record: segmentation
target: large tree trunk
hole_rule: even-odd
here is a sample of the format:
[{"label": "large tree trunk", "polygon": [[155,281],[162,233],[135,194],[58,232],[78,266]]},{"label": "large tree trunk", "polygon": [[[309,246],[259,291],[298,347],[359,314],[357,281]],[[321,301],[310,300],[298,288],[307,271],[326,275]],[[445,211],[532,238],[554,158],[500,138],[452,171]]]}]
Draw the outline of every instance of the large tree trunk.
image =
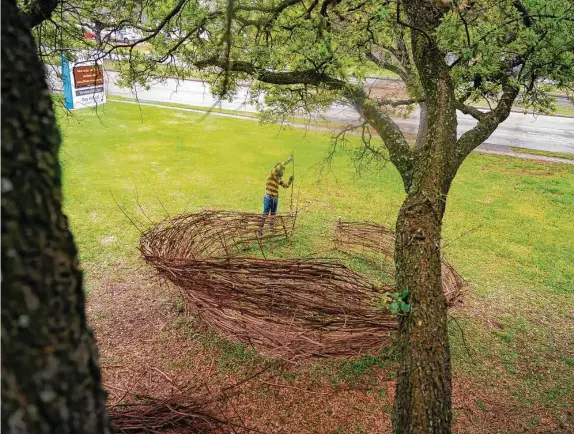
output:
[{"label": "large tree trunk", "polygon": [[38,58],[30,32],[24,25],[14,0],[2,0],[2,224],[2,293],[1,297],[2,335],[2,433],[106,433],[111,431],[105,409],[105,393],[102,388],[95,343],[86,323],[82,276],[78,268],[77,252],[62,209],[61,175],[58,160],[60,138],[42,66]]},{"label": "large tree trunk", "polygon": [[451,382],[450,355],[447,330],[446,303],[442,289],[440,243],[442,218],[444,207],[441,197],[435,194],[429,197],[428,191],[423,190],[418,193],[408,195],[399,213],[396,228],[395,258],[397,271],[397,290],[400,292],[407,288],[409,294],[407,300],[410,305],[410,313],[399,316],[399,329],[398,344],[400,349],[401,359],[397,382],[397,388],[393,418],[394,433],[450,433],[451,415]]},{"label": "large tree trunk", "polygon": [[400,211],[396,226],[395,260],[398,292],[408,289],[409,312],[399,318],[399,344],[401,357],[393,416],[393,428],[395,433],[450,433],[452,416],[451,403],[451,371],[447,324],[447,312],[441,277],[441,254],[440,249],[442,220],[445,212],[447,195],[459,163],[454,151],[457,138],[457,119],[455,105],[454,87],[445,59],[445,53],[441,52],[433,36],[434,31],[440,22],[441,11],[436,9],[435,3],[426,0],[403,2],[406,14],[411,26],[411,41],[413,56],[424,92],[426,107],[424,147],[415,150],[416,160],[411,172],[412,182],[407,189],[407,196]]}]

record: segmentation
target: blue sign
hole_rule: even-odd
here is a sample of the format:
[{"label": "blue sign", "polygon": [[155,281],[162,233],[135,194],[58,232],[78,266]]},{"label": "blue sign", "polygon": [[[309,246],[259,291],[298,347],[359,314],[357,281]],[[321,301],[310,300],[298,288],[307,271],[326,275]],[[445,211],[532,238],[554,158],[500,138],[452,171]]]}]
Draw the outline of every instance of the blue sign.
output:
[{"label": "blue sign", "polygon": [[70,64],[67,58],[65,53],[61,53],[62,80],[63,84],[63,89],[65,101],[65,107],[68,109],[74,109],[73,92],[73,85],[72,81]]}]

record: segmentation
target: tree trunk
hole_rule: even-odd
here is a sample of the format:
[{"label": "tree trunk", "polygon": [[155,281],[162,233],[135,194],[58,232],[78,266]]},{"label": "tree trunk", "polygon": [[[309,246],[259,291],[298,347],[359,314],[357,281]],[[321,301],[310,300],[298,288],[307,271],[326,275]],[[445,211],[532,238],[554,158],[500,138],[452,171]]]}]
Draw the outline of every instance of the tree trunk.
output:
[{"label": "tree trunk", "polygon": [[102,33],[104,29],[104,25],[101,21],[97,20],[96,20],[94,24],[94,30],[95,38],[97,45],[98,48],[100,48],[102,44]]},{"label": "tree trunk", "polygon": [[439,24],[443,11],[437,9],[436,4],[425,0],[409,1],[403,0],[402,4],[411,27],[411,42],[413,57],[424,93],[426,107],[423,146],[415,151],[416,159],[412,171],[412,184],[406,189],[407,195],[398,216],[396,227],[395,256],[398,292],[408,289],[409,312],[399,318],[399,345],[401,358],[398,376],[393,417],[394,433],[450,433],[452,416],[451,403],[451,372],[447,322],[447,308],[442,286],[440,248],[442,221],[445,211],[447,195],[459,163],[456,159],[457,123],[454,88],[449,69],[444,60],[445,56],[434,39],[434,33]]},{"label": "tree trunk", "polygon": [[77,252],[62,209],[61,175],[58,157],[60,138],[42,66],[38,58],[30,32],[23,24],[14,0],[2,0],[2,183],[2,286],[1,303],[2,329],[1,358],[2,380],[2,433],[109,433],[110,429],[105,407],[105,393],[102,388],[95,343],[86,323],[82,276],[78,268]]},{"label": "tree trunk", "polygon": [[393,418],[394,433],[450,433],[451,415],[451,387],[450,354],[447,330],[446,304],[442,288],[440,247],[441,227],[444,207],[439,195],[429,196],[423,193],[408,195],[402,206],[397,220],[396,231],[395,257],[397,272],[397,290],[400,292],[408,288],[409,294],[407,300],[410,305],[410,313],[399,316],[399,334],[398,339],[401,357]]},{"label": "tree trunk", "polygon": [[419,127],[414,148],[415,150],[419,150],[425,145],[428,130],[428,126],[427,117],[428,114],[427,105],[424,101],[419,104],[420,110],[419,123]]}]

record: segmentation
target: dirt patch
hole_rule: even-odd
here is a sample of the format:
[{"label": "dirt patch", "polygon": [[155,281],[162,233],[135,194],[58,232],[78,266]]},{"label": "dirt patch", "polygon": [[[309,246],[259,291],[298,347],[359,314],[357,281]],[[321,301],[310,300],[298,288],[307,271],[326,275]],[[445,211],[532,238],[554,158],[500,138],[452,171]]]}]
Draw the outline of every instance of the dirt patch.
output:
[{"label": "dirt patch", "polygon": [[[126,398],[127,392],[134,392],[161,395],[169,394],[178,385],[194,382],[204,382],[214,393],[245,378],[262,367],[264,360],[236,360],[230,365],[222,362],[226,357],[217,341],[213,344],[205,341],[201,327],[178,311],[179,293],[175,288],[150,281],[150,275],[135,273],[120,280],[104,280],[98,283],[88,297],[88,317],[95,334],[100,354],[104,384],[109,392],[109,402],[113,403]],[[385,386],[385,394],[364,390],[360,384],[355,385],[331,386],[327,378],[318,378],[313,367],[309,365],[296,367],[286,366],[266,372],[242,386],[240,394],[231,398],[224,407],[216,409],[227,417],[236,419],[239,414],[246,426],[268,433],[331,433],[340,428],[355,433],[359,428],[365,432],[389,432],[393,384],[386,372],[377,373],[376,383]]]},{"label": "dirt patch", "polygon": [[[92,278],[87,310],[90,323],[94,330],[100,353],[104,384],[109,393],[109,403],[128,400],[132,392],[154,395],[168,395],[182,385],[200,383],[214,394],[231,385],[246,379],[266,366],[266,361],[244,349],[227,344],[203,330],[199,322],[181,313],[181,300],[177,289],[169,285],[161,285],[146,272],[136,270],[124,271],[124,276],[118,279]],[[390,415],[394,392],[394,365],[374,367],[360,375],[344,378],[325,363],[310,362],[303,365],[283,365],[271,368],[240,386],[237,394],[209,409],[219,416],[265,433],[324,433],[345,432],[390,433]],[[453,403],[455,414],[454,431],[470,433],[515,432],[559,432],[567,425],[546,415],[543,410],[522,406],[502,384],[496,388],[477,382],[455,379]]]}]

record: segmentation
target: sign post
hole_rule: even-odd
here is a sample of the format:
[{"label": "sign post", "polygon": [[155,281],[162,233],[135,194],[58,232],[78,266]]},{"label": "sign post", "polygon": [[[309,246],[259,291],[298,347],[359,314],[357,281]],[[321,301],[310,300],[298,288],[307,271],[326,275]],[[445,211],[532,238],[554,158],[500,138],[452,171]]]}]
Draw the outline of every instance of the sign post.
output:
[{"label": "sign post", "polygon": [[97,106],[106,102],[103,64],[101,60],[97,61],[88,61],[70,62],[64,53],[61,53],[62,77],[65,101],[65,107],[71,110]]}]

